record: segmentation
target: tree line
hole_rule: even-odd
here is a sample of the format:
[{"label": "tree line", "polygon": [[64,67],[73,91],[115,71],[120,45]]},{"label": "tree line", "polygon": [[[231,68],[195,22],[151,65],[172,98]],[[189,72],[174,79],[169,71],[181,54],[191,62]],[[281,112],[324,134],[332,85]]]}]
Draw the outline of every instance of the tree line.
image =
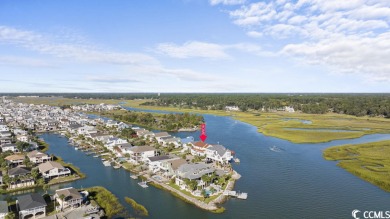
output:
[{"label": "tree line", "polygon": [[210,110],[224,110],[226,106],[238,106],[241,111],[254,110],[274,111],[279,110],[284,110],[284,106],[293,107],[295,111],[300,111],[304,113],[321,114],[329,112],[359,116],[381,116],[390,118],[390,94],[163,94],[158,99],[144,103],[144,105],[165,106],[170,106],[186,108],[192,108]]}]

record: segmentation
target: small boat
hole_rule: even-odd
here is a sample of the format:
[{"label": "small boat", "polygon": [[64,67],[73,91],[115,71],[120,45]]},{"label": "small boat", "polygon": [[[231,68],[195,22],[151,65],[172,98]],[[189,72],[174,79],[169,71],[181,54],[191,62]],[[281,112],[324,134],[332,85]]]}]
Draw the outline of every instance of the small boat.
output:
[{"label": "small boat", "polygon": [[111,166],[111,162],[107,161],[104,161],[103,164],[105,166]]},{"label": "small boat", "polygon": [[141,182],[139,182],[138,185],[139,185],[143,188],[148,188],[147,182],[143,181]]},{"label": "small boat", "polygon": [[134,179],[138,179],[138,176],[136,175],[130,175],[130,178]]},{"label": "small boat", "polygon": [[269,148],[271,151],[277,152],[281,152],[284,150],[280,148],[274,145],[275,146],[273,146]]},{"label": "small boat", "polygon": [[96,158],[100,156],[99,155],[95,155],[92,157]]},{"label": "small boat", "polygon": [[75,150],[79,150],[78,147],[75,147]]}]

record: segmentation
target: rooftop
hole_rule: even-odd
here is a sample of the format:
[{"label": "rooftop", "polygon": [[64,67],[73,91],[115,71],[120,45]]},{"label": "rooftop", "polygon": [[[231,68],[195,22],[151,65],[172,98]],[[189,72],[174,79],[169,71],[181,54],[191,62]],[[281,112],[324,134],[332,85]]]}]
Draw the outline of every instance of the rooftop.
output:
[{"label": "rooftop", "polygon": [[17,199],[19,207],[19,208],[21,211],[33,208],[44,207],[48,206],[42,196],[36,193],[31,193],[33,194],[30,194],[18,197]]}]

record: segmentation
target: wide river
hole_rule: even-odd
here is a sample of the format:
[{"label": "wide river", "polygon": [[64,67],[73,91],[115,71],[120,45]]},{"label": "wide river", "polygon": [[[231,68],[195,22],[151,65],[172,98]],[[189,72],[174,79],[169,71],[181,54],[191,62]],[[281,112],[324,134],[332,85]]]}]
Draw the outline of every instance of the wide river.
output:
[{"label": "wide river", "polygon": [[[257,128],[251,125],[237,121],[229,117],[204,115],[207,126],[207,143],[219,143],[236,152],[237,157],[241,160],[241,164],[233,164],[234,169],[243,176],[236,182],[235,190],[248,193],[248,200],[229,199],[223,206],[227,209],[224,214],[215,214],[202,210],[175,197],[168,192],[151,187],[144,189],[137,185],[137,181],[130,178],[130,173],[122,169],[115,169],[103,166],[100,159],[88,156],[68,145],[67,139],[55,134],[45,134],[41,136],[50,146],[48,153],[61,156],[64,160],[78,166],[88,177],[71,183],[51,187],[55,189],[72,186],[76,188],[83,188],[93,186],[102,186],[108,189],[116,195],[132,215],[132,209],[124,202],[124,196],[129,196],[145,206],[149,210],[150,218],[255,218],[351,218],[351,211],[355,209],[363,210],[390,210],[390,194],[369,183],[362,180],[336,166],[336,162],[327,161],[322,158],[322,152],[326,147],[350,143],[363,143],[390,139],[390,134],[377,134],[364,136],[360,138],[348,140],[339,140],[326,143],[314,144],[295,144],[285,140],[267,136],[257,132]],[[181,137],[192,135],[198,140],[199,132],[171,133]],[[274,145],[283,150],[278,153],[269,149]]]}]

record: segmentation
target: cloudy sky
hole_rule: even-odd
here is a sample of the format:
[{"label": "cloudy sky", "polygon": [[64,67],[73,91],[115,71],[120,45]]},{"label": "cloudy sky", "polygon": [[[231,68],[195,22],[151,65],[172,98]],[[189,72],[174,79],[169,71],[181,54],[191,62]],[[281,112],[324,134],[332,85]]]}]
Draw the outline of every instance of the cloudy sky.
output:
[{"label": "cloudy sky", "polygon": [[0,92],[390,92],[390,0],[273,0],[261,1],[239,0],[168,0],[164,1],[132,0],[82,0],[53,1],[49,0],[29,1],[0,0]]}]

